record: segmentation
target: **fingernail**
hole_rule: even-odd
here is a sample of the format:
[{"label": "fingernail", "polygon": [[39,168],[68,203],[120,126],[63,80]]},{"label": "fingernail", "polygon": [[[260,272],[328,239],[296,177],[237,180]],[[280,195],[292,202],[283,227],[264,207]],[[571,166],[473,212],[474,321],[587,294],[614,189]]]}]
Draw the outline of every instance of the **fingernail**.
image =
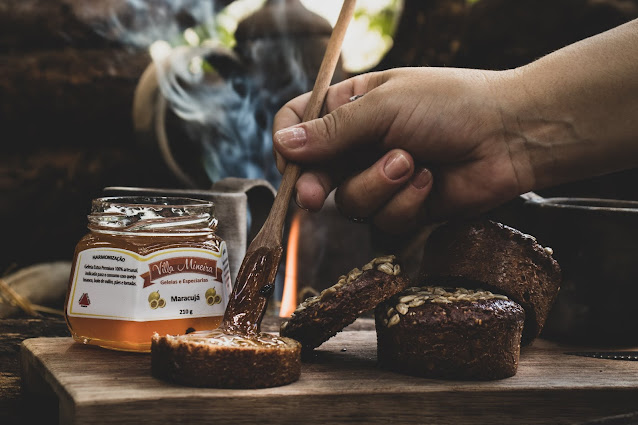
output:
[{"label": "fingernail", "polygon": [[391,156],[387,161],[384,167],[384,172],[389,179],[394,180],[399,179],[407,174],[410,170],[410,163],[403,153],[398,152]]},{"label": "fingernail", "polygon": [[432,178],[431,172],[428,169],[422,168],[416,171],[412,177],[411,182],[412,186],[418,189],[422,189],[426,187],[430,182]]},{"label": "fingernail", "polygon": [[296,149],[301,147],[305,145],[306,141],[306,132],[304,128],[300,127],[292,127],[277,131],[274,135],[275,141],[282,146],[289,149]]}]

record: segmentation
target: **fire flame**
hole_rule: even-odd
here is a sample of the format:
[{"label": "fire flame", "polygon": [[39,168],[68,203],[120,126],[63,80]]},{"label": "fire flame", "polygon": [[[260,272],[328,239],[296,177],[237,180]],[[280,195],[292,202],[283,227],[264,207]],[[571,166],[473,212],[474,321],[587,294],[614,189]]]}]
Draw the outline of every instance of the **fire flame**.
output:
[{"label": "fire flame", "polygon": [[298,252],[300,229],[300,215],[295,213],[291,223],[287,245],[286,264],[285,269],[284,286],[279,315],[281,317],[290,317],[296,308],[297,304],[297,280]]}]

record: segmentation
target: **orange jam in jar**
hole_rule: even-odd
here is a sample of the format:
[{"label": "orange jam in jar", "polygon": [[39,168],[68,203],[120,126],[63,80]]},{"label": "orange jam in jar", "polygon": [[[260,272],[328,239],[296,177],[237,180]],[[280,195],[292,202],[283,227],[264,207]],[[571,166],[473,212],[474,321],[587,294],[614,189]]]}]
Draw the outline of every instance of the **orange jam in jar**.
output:
[{"label": "orange jam in jar", "polygon": [[79,241],[76,248],[65,308],[66,320],[75,341],[117,350],[149,352],[152,333],[180,335],[197,330],[207,330],[217,328],[222,319],[232,287],[226,244],[215,232],[217,225],[213,202],[184,198],[148,197],[108,197],[93,200],[88,227],[90,232]]}]

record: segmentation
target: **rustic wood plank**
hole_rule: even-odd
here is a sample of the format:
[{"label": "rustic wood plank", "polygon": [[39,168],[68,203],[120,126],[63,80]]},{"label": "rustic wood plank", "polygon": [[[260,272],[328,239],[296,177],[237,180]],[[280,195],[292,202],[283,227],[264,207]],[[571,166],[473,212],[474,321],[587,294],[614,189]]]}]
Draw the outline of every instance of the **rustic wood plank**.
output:
[{"label": "rustic wood plank", "polygon": [[276,388],[252,390],[197,389],[168,384],[150,376],[150,356],[109,351],[73,343],[70,338],[38,338],[25,341],[22,350],[24,388],[30,392],[29,381],[46,382],[60,398],[61,423],[131,423],[166,420],[176,423],[250,423],[295,424],[304,418],[303,423],[430,423],[455,424],[492,422],[530,424],[553,423],[572,423],[592,418],[625,413],[635,410],[638,397],[638,362],[604,360],[564,355],[571,348],[540,341],[524,349],[518,374],[514,377],[498,381],[484,382],[445,381],[404,376],[379,369],[376,365],[376,337],[374,331],[342,332],[325,344],[304,365],[301,379],[294,384]]},{"label": "rustic wood plank", "polygon": [[[0,424],[5,425],[16,425],[30,423],[36,423],[43,425],[57,423],[57,403],[50,403],[51,397],[38,397],[36,401],[39,409],[30,409],[34,402],[34,396],[28,399],[22,395],[20,383],[20,345],[24,339],[45,336],[68,336],[69,334],[66,323],[62,317],[47,317],[33,318],[24,317],[15,319],[0,319]],[[49,386],[48,391],[52,391]]]}]

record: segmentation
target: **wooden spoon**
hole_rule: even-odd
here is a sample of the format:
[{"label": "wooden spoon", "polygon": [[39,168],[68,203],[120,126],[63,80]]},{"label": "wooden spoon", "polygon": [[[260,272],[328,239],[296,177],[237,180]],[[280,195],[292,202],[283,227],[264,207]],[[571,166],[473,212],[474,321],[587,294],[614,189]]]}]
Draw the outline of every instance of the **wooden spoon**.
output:
[{"label": "wooden spoon", "polygon": [[[262,228],[248,248],[240,268],[222,323],[218,329],[210,331],[202,331],[180,336],[153,336],[151,350],[151,367],[154,376],[187,385],[226,388],[258,388],[289,384],[299,379],[301,371],[301,344],[293,339],[260,333],[260,323],[265,313],[268,300],[274,289],[274,283],[283,250],[282,241],[285,218],[294,186],[300,174],[300,166],[288,162],[270,213]],[[303,116],[303,121],[318,118],[340,55],[341,45],[348,25],[353,15],[356,0],[345,0],[341,12],[330,39],[310,99]]]},{"label": "wooden spoon", "polygon": [[[282,243],[283,227],[293,190],[300,173],[300,166],[289,162],[285,169],[280,186],[269,215],[260,231],[249,246],[242,264],[220,329],[250,334],[259,332],[259,326],[266,309],[268,300],[274,289],[274,283],[283,250]],[[319,117],[327,92],[340,56],[341,46],[349,23],[353,16],[356,0],[345,0],[328,44],[310,99],[304,112],[303,121],[308,121]]]}]

